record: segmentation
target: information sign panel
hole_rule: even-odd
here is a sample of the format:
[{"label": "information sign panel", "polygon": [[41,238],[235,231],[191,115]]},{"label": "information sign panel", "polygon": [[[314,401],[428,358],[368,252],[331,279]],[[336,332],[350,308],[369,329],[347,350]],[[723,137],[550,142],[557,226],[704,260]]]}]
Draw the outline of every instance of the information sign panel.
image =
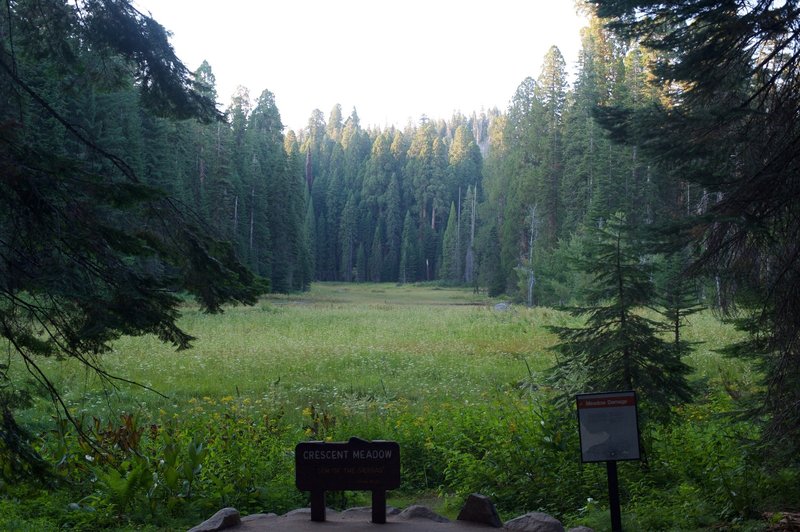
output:
[{"label": "information sign panel", "polygon": [[640,460],[638,417],[635,391],[619,391],[576,395],[581,449],[581,462]]},{"label": "information sign panel", "polygon": [[352,438],[347,442],[304,442],[297,445],[295,450],[296,482],[298,489],[307,491],[326,490],[391,490],[400,487],[400,454],[398,442],[388,441],[368,441]]},{"label": "information sign panel", "polygon": [[295,447],[296,483],[298,489],[311,492],[311,519],[318,522],[325,521],[325,492],[329,490],[360,490],[372,492],[372,523],[386,523],[386,491],[400,487],[400,452],[398,443],[390,441],[368,441],[357,438],[350,438],[349,442],[302,442]]}]

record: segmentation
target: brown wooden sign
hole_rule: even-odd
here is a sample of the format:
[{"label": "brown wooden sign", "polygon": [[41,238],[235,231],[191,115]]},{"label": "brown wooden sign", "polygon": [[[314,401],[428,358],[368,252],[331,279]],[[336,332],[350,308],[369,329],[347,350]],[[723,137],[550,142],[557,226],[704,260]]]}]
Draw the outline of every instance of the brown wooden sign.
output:
[{"label": "brown wooden sign", "polygon": [[332,490],[346,490],[371,491],[373,496],[372,521],[378,523],[385,523],[385,491],[398,488],[400,484],[400,451],[398,442],[376,440],[370,441],[352,438],[347,442],[302,442],[295,447],[296,485],[298,489],[312,492],[312,521],[324,521],[324,492]]}]

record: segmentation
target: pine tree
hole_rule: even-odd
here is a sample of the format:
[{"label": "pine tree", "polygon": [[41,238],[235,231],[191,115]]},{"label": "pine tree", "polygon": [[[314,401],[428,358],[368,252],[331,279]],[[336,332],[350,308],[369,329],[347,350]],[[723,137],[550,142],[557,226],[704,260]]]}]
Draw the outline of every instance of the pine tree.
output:
[{"label": "pine tree", "polygon": [[340,279],[346,282],[353,281],[353,271],[356,265],[356,254],[357,250],[356,233],[356,208],[354,195],[351,193],[348,198],[342,213],[339,237],[340,245],[342,251]]},{"label": "pine tree", "polygon": [[461,261],[457,239],[458,237],[458,216],[456,210],[455,204],[451,203],[450,213],[447,222],[447,226],[444,232],[442,247],[442,261],[440,275],[441,279],[451,282],[460,282],[462,278],[460,265]]},{"label": "pine tree", "polygon": [[383,280],[395,282],[399,280],[403,227],[404,221],[402,217],[402,205],[399,181],[397,175],[393,174],[386,192],[386,197],[385,201],[386,205],[386,254],[384,260],[384,269]]},{"label": "pine tree", "polygon": [[368,277],[367,260],[363,242],[360,242],[357,249],[356,258],[356,275],[355,282],[365,282]]},{"label": "pine tree", "polygon": [[698,299],[697,280],[688,274],[688,269],[691,263],[691,257],[687,248],[672,254],[665,259],[658,273],[657,292],[658,307],[664,318],[669,331],[670,347],[679,357],[683,357],[691,353],[693,346],[682,335],[682,330],[686,323],[687,317],[704,309]]},{"label": "pine tree", "polygon": [[739,323],[750,337],[731,352],[759,357],[766,391],[753,419],[765,420],[764,440],[770,452],[785,457],[797,456],[800,444],[800,248],[796,235],[800,232],[797,197],[797,176],[800,171],[800,152],[797,148],[800,106],[800,64],[797,2],[738,2],[689,0],[676,4],[667,2],[595,0],[599,16],[609,18],[613,28],[626,38],[636,38],[662,54],[653,72],[656,82],[677,88],[665,105],[658,103],[646,109],[607,109],[604,122],[618,139],[643,138],[642,147],[672,172],[673,180],[684,180],[704,188],[706,201],[698,205],[701,216],[691,220],[686,235],[693,235],[704,247],[694,270],[718,276],[720,283],[746,311],[749,318]]},{"label": "pine tree", "polygon": [[[41,367],[42,357],[69,357],[106,380],[117,378],[102,367],[102,355],[120,335],[152,335],[179,348],[187,348],[193,338],[176,323],[182,301],[177,291],[191,292],[206,311],[218,312],[224,303],[253,303],[266,288],[237,260],[231,246],[209,234],[202,219],[190,211],[182,210],[154,184],[158,181],[153,162],[141,156],[141,118],[136,111],[172,118],[195,118],[209,123],[222,118],[214,103],[171,49],[165,28],[124,1],[73,3],[45,0],[38,2],[10,2],[0,12],[0,119],[0,258],[0,333],[6,342],[6,355],[21,360],[64,417],[79,426],[56,384]],[[6,391],[19,377],[0,363],[0,434],[0,460],[6,466],[35,455],[21,443],[19,426],[14,421]],[[96,94],[105,93],[94,113],[116,111],[117,117],[95,115],[83,118],[72,116],[66,102],[88,102]],[[128,134],[135,149],[129,163],[116,136]],[[87,118],[113,127],[106,138],[87,123]],[[110,87],[126,89],[115,95],[108,92]],[[151,172],[147,181],[141,173],[147,169]],[[145,122],[156,123],[152,115]]]},{"label": "pine tree", "polygon": [[590,306],[573,308],[570,313],[575,316],[586,316],[586,325],[582,327],[553,327],[561,342],[554,348],[559,358],[553,372],[554,380],[569,398],[577,392],[593,392],[619,390],[635,390],[648,411],[654,416],[668,418],[671,406],[690,400],[692,394],[687,379],[690,368],[681,359],[680,355],[660,335],[663,325],[642,315],[639,311],[653,303],[654,297],[649,269],[642,261],[638,244],[624,215],[618,213],[609,219],[603,228],[593,230],[585,257],[578,260],[578,267],[593,276],[588,298]]},{"label": "pine tree", "polygon": [[498,233],[495,227],[491,227],[488,232],[487,244],[484,247],[484,256],[480,262],[481,266],[481,277],[488,288],[487,292],[490,297],[496,297],[503,294],[506,288],[506,278],[502,269]]},{"label": "pine tree", "polygon": [[418,261],[417,237],[412,218],[410,212],[407,211],[405,217],[402,233],[402,241],[400,253],[399,276],[398,281],[402,284],[416,281]]},{"label": "pine tree", "polygon": [[541,74],[537,81],[535,94],[541,105],[542,116],[541,123],[542,129],[537,133],[543,137],[544,142],[538,145],[538,152],[533,156],[541,159],[541,165],[537,170],[539,182],[535,192],[535,196],[527,198],[529,202],[538,203],[543,210],[540,246],[548,250],[555,246],[562,221],[562,211],[560,194],[563,169],[562,141],[563,133],[563,119],[566,102],[566,67],[564,59],[558,48],[553,45],[545,56]]},{"label": "pine tree", "polygon": [[369,280],[376,283],[382,281],[382,273],[384,269],[383,250],[383,240],[381,230],[381,224],[377,223],[375,228],[375,232],[373,238],[368,262],[369,266]]}]

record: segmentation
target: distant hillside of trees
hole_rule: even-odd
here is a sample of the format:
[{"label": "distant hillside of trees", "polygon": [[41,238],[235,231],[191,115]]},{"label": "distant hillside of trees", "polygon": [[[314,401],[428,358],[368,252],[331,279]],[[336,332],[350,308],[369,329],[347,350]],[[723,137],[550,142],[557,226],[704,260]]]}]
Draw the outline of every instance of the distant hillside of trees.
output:
[{"label": "distant hillside of trees", "polygon": [[[139,107],[135,86],[93,96],[91,115],[100,140],[128,157],[143,176],[200,214],[219,237],[233,242],[238,256],[253,272],[270,280],[273,291],[305,290],[312,281],[379,282],[438,281],[479,286],[536,304],[562,304],[580,298],[580,280],[564,264],[579,250],[586,227],[600,225],[615,212],[624,212],[633,225],[654,225],[704,210],[711,199],[702,187],[671,178],[636,146],[613,143],[594,115],[596,107],[610,104],[640,109],[665,97],[667,89],[649,83],[651,53],[612,36],[595,16],[583,33],[583,45],[576,81],[570,86],[563,57],[555,46],[546,54],[541,72],[522,81],[508,107],[436,120],[425,117],[403,128],[363,129],[355,109],[346,117],[338,104],[326,117],[314,109],[304,130],[285,132],[273,94],[264,90],[256,100],[241,86],[229,101],[226,121],[206,125],[194,121],[170,122],[150,116]],[[217,98],[211,66],[205,63],[194,73],[209,98]]]}]

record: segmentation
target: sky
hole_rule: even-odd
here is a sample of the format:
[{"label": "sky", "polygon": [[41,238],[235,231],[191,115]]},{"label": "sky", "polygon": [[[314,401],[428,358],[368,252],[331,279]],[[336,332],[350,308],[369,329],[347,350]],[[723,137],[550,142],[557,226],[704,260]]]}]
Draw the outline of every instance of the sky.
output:
[{"label": "sky", "polygon": [[579,32],[586,19],[576,13],[574,0],[406,0],[390,2],[378,0],[136,0],[132,2],[142,13],[149,13],[173,34],[171,40],[177,54],[190,70],[195,70],[205,59],[211,64],[222,109],[227,108],[237,85],[247,87],[254,101],[266,88],[273,93],[285,127],[298,130],[306,126],[314,108],[321,110],[326,120],[335,104],[340,104],[345,119],[355,107],[363,127],[405,126],[410,121],[416,123],[423,114],[433,119],[450,118],[457,110],[466,115],[495,107],[505,110],[518,85],[528,76],[538,77],[544,55],[552,45],[557,45],[573,73],[580,46]]}]

